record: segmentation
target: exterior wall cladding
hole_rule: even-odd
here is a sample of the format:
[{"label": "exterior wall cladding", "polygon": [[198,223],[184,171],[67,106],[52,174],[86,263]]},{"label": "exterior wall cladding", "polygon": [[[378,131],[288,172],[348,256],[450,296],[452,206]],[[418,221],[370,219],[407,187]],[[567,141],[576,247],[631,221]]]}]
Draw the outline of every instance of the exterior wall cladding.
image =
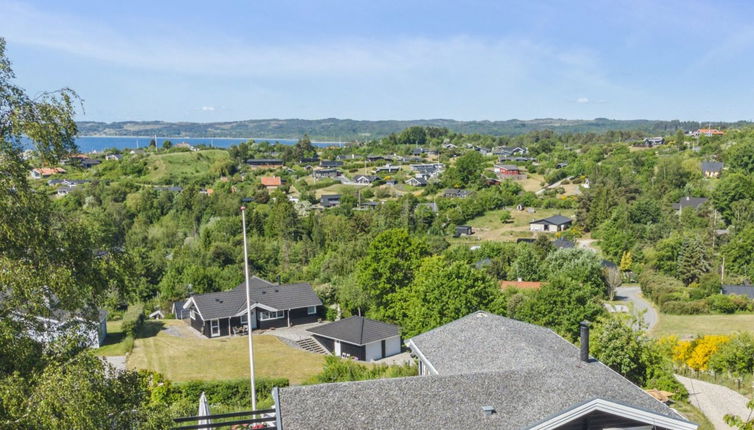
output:
[{"label": "exterior wall cladding", "polygon": [[[353,345],[345,342],[341,342],[341,354],[348,354],[357,357],[358,360],[365,361],[366,354],[365,353],[365,347]],[[334,345],[335,341],[331,339],[323,337],[313,334],[312,336],[324,346],[331,354],[334,353]]]},{"label": "exterior wall cladding", "polygon": [[[308,308],[293,309],[289,311],[285,311],[285,316],[279,319],[263,321],[259,320],[260,312],[256,312],[258,322],[257,329],[267,329],[272,328],[287,327],[288,323],[288,314],[290,311],[290,320],[292,325],[317,322],[324,312],[322,306],[317,306],[317,313],[313,315],[308,315]],[[237,328],[242,326],[240,317],[231,317],[229,321],[228,317],[218,319],[219,323],[219,333],[216,337],[227,336],[233,334],[233,328]],[[202,321],[197,311],[195,319],[190,319],[191,326],[202,334],[207,337],[212,337],[211,332],[211,321]]]}]

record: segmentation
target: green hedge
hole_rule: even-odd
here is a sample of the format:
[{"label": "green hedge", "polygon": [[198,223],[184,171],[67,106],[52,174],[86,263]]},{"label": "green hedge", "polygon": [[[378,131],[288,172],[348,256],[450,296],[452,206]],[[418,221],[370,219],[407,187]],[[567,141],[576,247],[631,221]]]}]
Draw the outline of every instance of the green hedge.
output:
[{"label": "green hedge", "polygon": [[[239,380],[216,381],[193,381],[172,384],[170,397],[172,403],[187,402],[197,402],[202,392],[206,395],[211,405],[226,408],[250,408],[250,388],[248,379],[237,379]],[[273,404],[273,400],[271,394],[273,387],[289,387],[289,380],[285,378],[260,378],[255,380],[255,385],[258,408],[266,407]]]},{"label": "green hedge", "polygon": [[130,305],[128,309],[123,316],[122,329],[126,336],[135,336],[142,326],[145,320],[144,309],[144,304],[136,304],[134,305]]}]

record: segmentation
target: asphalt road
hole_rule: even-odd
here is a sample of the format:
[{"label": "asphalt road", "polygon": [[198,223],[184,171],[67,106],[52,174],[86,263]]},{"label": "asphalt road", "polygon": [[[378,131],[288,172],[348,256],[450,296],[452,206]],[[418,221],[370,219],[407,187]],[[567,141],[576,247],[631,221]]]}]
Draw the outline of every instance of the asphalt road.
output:
[{"label": "asphalt road", "polygon": [[636,286],[624,286],[622,287],[618,287],[616,291],[615,300],[629,302],[633,303],[634,310],[639,313],[644,312],[643,317],[647,330],[651,330],[658,322],[658,316],[656,311],[652,305],[641,295],[640,287]]},{"label": "asphalt road", "polygon": [[695,406],[711,421],[716,430],[735,430],[734,427],[729,426],[724,422],[723,417],[727,414],[731,414],[739,416],[745,419],[750,416],[751,413],[746,406],[748,400],[740,394],[726,387],[711,383],[685,377],[679,375],[675,375],[678,380],[685,386],[689,393],[689,400]]}]

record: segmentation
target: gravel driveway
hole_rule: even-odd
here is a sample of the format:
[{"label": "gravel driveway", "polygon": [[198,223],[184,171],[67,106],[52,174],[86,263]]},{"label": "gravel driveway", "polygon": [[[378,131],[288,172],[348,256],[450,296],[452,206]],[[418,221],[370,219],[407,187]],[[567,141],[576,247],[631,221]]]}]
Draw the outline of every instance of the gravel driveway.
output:
[{"label": "gravel driveway", "polygon": [[709,419],[717,430],[735,429],[724,422],[723,417],[727,414],[732,414],[740,416],[744,418],[749,417],[750,412],[746,406],[748,399],[736,392],[726,387],[694,379],[684,377],[679,375],[674,376],[685,386],[689,393],[689,399],[691,403],[703,412],[705,416]]},{"label": "gravel driveway", "polygon": [[616,291],[615,300],[620,301],[625,301],[633,303],[634,310],[638,312],[646,311],[643,318],[648,330],[650,330],[658,323],[658,316],[656,311],[652,305],[642,296],[640,287],[636,286],[625,286],[621,287],[618,287]]}]

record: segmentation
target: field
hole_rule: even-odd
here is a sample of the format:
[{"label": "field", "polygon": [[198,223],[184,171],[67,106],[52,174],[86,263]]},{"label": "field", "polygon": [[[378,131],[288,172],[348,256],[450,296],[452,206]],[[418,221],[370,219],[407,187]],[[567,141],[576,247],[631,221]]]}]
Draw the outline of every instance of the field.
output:
[{"label": "field", "polygon": [[182,183],[191,182],[190,179],[207,174],[210,170],[210,167],[218,160],[225,160],[229,159],[229,152],[224,150],[204,150],[196,152],[181,152],[153,155],[148,158],[147,173],[143,178],[144,181],[156,184],[177,183]]},{"label": "field", "polygon": [[475,234],[468,239],[477,240],[510,241],[520,237],[534,237],[529,228],[529,222],[534,220],[548,217],[556,214],[560,214],[570,217],[574,216],[574,210],[554,209],[538,209],[533,214],[526,211],[519,211],[514,208],[509,210],[512,216],[512,222],[504,224],[499,220],[503,210],[499,210],[489,211],[482,215],[469,221],[467,224],[473,227]]},{"label": "field", "polygon": [[675,335],[681,338],[688,338],[693,337],[699,334],[703,335],[708,334],[733,334],[737,332],[744,331],[754,332],[754,314],[716,315],[676,315],[660,314],[659,322],[650,333],[654,336],[659,337],[670,335]]},{"label": "field", "polygon": [[[153,370],[161,373],[173,381],[204,380],[222,380],[244,378],[249,377],[248,358],[248,342],[246,337],[236,337],[212,339],[203,338],[188,328],[183,321],[176,320],[146,321],[148,336],[135,339],[133,350],[127,360],[127,368]],[[275,337],[267,335],[253,335],[255,360],[255,377],[277,377],[288,378],[292,384],[297,384],[320,372],[324,362],[324,356],[293,348],[285,344]]]}]

